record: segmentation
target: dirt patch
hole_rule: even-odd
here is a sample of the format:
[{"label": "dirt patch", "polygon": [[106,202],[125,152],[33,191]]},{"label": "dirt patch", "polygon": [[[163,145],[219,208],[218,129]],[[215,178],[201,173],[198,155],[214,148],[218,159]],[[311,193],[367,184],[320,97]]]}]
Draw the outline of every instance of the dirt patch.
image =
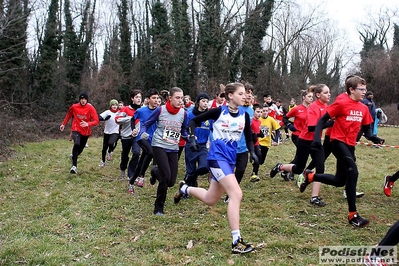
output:
[{"label": "dirt patch", "polygon": [[[15,151],[11,148],[13,144],[22,144],[28,142],[39,142],[47,140],[62,138],[68,138],[71,126],[71,122],[70,121],[63,133],[58,129],[64,119],[65,113],[58,113],[38,118],[33,114],[20,116],[10,112],[8,114],[0,112],[0,136],[2,136],[0,139],[0,161],[4,161],[11,158],[15,155]],[[100,125],[92,128],[92,136],[102,136],[104,128],[103,122]]]}]

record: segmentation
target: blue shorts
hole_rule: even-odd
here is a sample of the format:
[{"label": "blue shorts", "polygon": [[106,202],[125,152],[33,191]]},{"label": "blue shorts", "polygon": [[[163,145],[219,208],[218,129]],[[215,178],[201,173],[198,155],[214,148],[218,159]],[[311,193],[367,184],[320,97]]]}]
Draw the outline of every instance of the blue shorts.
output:
[{"label": "blue shorts", "polygon": [[234,173],[235,164],[230,164],[227,162],[223,161],[209,160],[208,163],[208,167],[212,176],[212,179],[218,182],[224,177],[231,174],[235,174]]}]

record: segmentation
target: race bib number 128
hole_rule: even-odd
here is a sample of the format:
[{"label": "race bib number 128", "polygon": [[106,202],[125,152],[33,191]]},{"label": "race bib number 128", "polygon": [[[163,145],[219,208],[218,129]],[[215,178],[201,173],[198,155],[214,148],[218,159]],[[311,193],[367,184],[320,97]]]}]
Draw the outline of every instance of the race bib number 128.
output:
[{"label": "race bib number 128", "polygon": [[180,137],[181,134],[178,132],[169,127],[165,127],[163,135],[163,140],[164,140],[170,143],[177,144],[179,143]]}]

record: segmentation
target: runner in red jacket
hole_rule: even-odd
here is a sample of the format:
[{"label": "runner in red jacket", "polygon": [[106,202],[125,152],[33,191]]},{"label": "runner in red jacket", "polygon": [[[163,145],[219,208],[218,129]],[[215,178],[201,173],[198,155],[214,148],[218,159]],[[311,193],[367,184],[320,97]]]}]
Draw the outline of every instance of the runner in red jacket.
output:
[{"label": "runner in red jacket", "polygon": [[97,113],[95,109],[88,101],[88,95],[86,92],[82,92],[79,96],[79,103],[73,104],[68,110],[63,122],[60,127],[60,131],[64,131],[65,126],[72,118],[72,136],[74,143],[71,156],[72,164],[70,171],[71,174],[77,174],[77,159],[84,149],[88,139],[91,134],[91,127],[99,124],[99,119]]}]

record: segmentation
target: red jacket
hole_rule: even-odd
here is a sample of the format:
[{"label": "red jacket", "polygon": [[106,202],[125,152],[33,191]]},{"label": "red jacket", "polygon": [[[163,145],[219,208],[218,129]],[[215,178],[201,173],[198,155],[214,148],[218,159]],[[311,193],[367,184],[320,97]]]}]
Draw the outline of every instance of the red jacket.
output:
[{"label": "red jacket", "polygon": [[[67,113],[62,124],[64,126],[68,123],[71,118],[72,120],[72,131],[77,131],[83,136],[91,136],[91,127],[99,124],[99,119],[97,113],[95,109],[92,105],[88,103],[83,106],[79,103],[75,103],[69,108]],[[83,127],[79,124],[83,121],[88,122],[88,127]]]}]

